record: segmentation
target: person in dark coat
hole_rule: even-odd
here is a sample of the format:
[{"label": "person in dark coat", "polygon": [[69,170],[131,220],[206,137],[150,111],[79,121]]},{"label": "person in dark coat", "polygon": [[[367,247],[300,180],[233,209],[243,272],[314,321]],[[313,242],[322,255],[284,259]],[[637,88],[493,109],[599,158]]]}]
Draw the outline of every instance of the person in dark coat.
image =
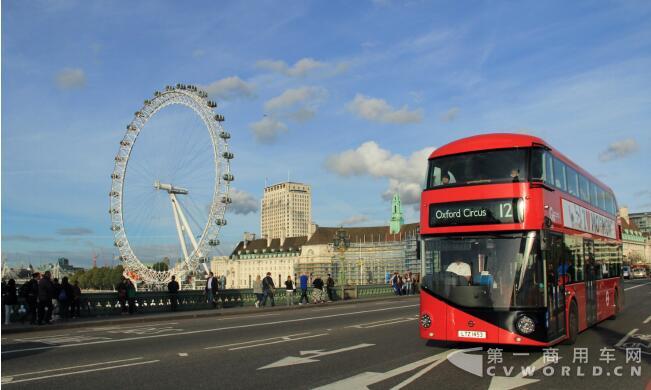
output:
[{"label": "person in dark coat", "polygon": [[274,296],[274,292],[275,286],[273,280],[271,276],[271,272],[267,272],[266,277],[262,280],[263,288],[263,295],[262,306],[264,307],[266,304],[267,297],[269,297],[271,301],[271,307],[275,306]]},{"label": "person in dark coat", "polygon": [[53,286],[54,290],[54,294],[53,299],[54,297],[53,306],[54,304],[53,315],[55,311],[58,315],[53,319],[55,320],[61,317],[61,311],[60,307],[59,296],[61,292],[61,285],[59,282],[58,278],[53,278],[52,281]]},{"label": "person in dark coat", "polygon": [[334,296],[333,298],[334,292],[335,282],[331,275],[332,274],[327,274],[326,289],[327,287],[327,294],[329,301],[334,301]]},{"label": "person in dark coat", "polygon": [[129,314],[134,314],[136,307],[136,290],[135,286],[130,279],[126,279],[126,291],[128,303],[128,310]]},{"label": "person in dark coat", "polygon": [[27,304],[27,309],[21,318],[21,322],[25,322],[28,316],[31,323],[33,325],[37,323],[37,318],[38,288],[38,281],[40,278],[40,273],[34,272],[31,279],[21,286],[21,291],[20,295],[24,298]]},{"label": "person in dark coat", "polygon": [[62,319],[68,319],[70,316],[70,310],[74,293],[72,287],[69,283],[68,277],[64,277],[63,276],[58,295],[59,309],[59,314]]},{"label": "person in dark coat", "polygon": [[[54,286],[51,280],[51,275],[50,271],[46,271],[38,283],[38,325],[51,324],[53,308],[53,302],[55,291]],[[47,308],[47,314],[45,311]]]},{"label": "person in dark coat", "polygon": [[4,324],[9,326],[10,322],[10,318],[13,307],[18,303],[16,287],[16,283],[14,279],[10,279],[6,285],[3,284],[3,289],[6,290],[2,292],[2,301],[4,305],[5,313],[5,319]]},{"label": "person in dark coat", "polygon": [[206,297],[208,303],[212,304],[213,308],[217,307],[216,295],[218,292],[218,282],[216,277],[215,277],[213,272],[209,272],[209,276],[206,282],[205,291]]},{"label": "person in dark coat", "polygon": [[175,279],[175,278],[174,274],[171,278],[171,280],[168,284],[168,292],[170,297],[171,311],[176,311],[178,302],[178,298],[179,284]]},{"label": "person in dark coat", "polygon": [[125,314],[127,311],[126,303],[127,297],[127,289],[126,278],[122,277],[121,281],[120,282],[117,286],[116,288],[118,293],[118,299],[121,309],[122,314]]},{"label": "person in dark coat", "polygon": [[72,285],[73,296],[72,301],[71,314],[73,318],[77,318],[80,317],[81,301],[81,297],[82,295],[81,290],[79,286],[79,283],[76,279],[73,286]]}]

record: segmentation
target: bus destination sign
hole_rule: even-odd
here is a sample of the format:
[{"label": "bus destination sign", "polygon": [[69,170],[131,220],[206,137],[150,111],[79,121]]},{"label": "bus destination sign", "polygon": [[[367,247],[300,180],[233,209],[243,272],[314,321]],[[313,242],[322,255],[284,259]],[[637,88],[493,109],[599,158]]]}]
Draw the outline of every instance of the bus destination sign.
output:
[{"label": "bus destination sign", "polygon": [[517,199],[508,198],[510,199],[497,199],[435,204],[431,204],[429,210],[429,223],[430,227],[457,226],[491,224],[518,223],[517,203]]}]

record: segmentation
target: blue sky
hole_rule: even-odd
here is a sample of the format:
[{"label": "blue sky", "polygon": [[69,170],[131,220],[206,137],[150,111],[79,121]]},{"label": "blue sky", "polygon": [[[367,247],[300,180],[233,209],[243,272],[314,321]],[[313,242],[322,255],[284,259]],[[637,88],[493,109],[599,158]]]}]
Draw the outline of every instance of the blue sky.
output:
[{"label": "blue sky", "polygon": [[408,222],[417,220],[414,204],[425,168],[425,158],[434,148],[461,137],[488,132],[524,132],[540,136],[613,188],[620,203],[636,211],[651,210],[651,182],[646,176],[651,164],[651,4],[647,2],[532,2],[322,1],[285,2],[199,1],[60,1],[2,1],[2,255],[12,262],[39,264],[67,255],[75,264],[88,265],[96,252],[100,263],[110,262],[114,253],[107,209],[113,159],[125,127],[144,100],[167,84],[190,83],[205,87],[218,102],[231,134],[237,205],[228,214],[229,225],[222,232],[223,252],[228,252],[245,230],[259,233],[258,205],[266,177],[270,183],[290,179],[312,184],[314,221],[324,227],[339,224],[378,225],[390,218],[390,194],[400,190]]}]

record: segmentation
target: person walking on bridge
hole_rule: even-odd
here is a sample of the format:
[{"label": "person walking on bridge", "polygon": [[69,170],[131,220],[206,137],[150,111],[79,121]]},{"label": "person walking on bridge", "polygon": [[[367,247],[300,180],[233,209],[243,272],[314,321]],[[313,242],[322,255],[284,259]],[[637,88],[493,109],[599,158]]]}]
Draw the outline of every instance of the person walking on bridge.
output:
[{"label": "person walking on bridge", "polygon": [[262,280],[263,286],[263,294],[262,307],[266,306],[267,297],[269,297],[271,301],[271,307],[275,306],[274,296],[274,292],[275,286],[273,280],[271,276],[271,272],[267,272],[266,277]]},{"label": "person walking on bridge", "polygon": [[168,284],[168,291],[170,298],[171,311],[173,312],[176,311],[178,302],[178,298],[179,284],[176,280],[175,276],[173,275],[172,274],[171,280]]}]

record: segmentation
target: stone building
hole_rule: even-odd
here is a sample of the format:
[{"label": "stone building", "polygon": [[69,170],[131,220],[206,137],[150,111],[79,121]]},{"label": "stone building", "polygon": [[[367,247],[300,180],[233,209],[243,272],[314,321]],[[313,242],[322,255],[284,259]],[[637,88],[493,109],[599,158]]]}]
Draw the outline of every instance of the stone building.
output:
[{"label": "stone building", "polygon": [[627,208],[620,208],[619,212],[622,231],[622,236],[624,261],[629,264],[644,264],[651,267],[651,237],[647,234],[643,233],[636,224],[630,217]]},{"label": "stone building", "polygon": [[310,232],[312,220],[311,207],[311,187],[306,184],[290,182],[285,182],[265,187],[261,204],[261,223],[260,232],[261,236],[273,239],[289,237],[307,236]]}]

